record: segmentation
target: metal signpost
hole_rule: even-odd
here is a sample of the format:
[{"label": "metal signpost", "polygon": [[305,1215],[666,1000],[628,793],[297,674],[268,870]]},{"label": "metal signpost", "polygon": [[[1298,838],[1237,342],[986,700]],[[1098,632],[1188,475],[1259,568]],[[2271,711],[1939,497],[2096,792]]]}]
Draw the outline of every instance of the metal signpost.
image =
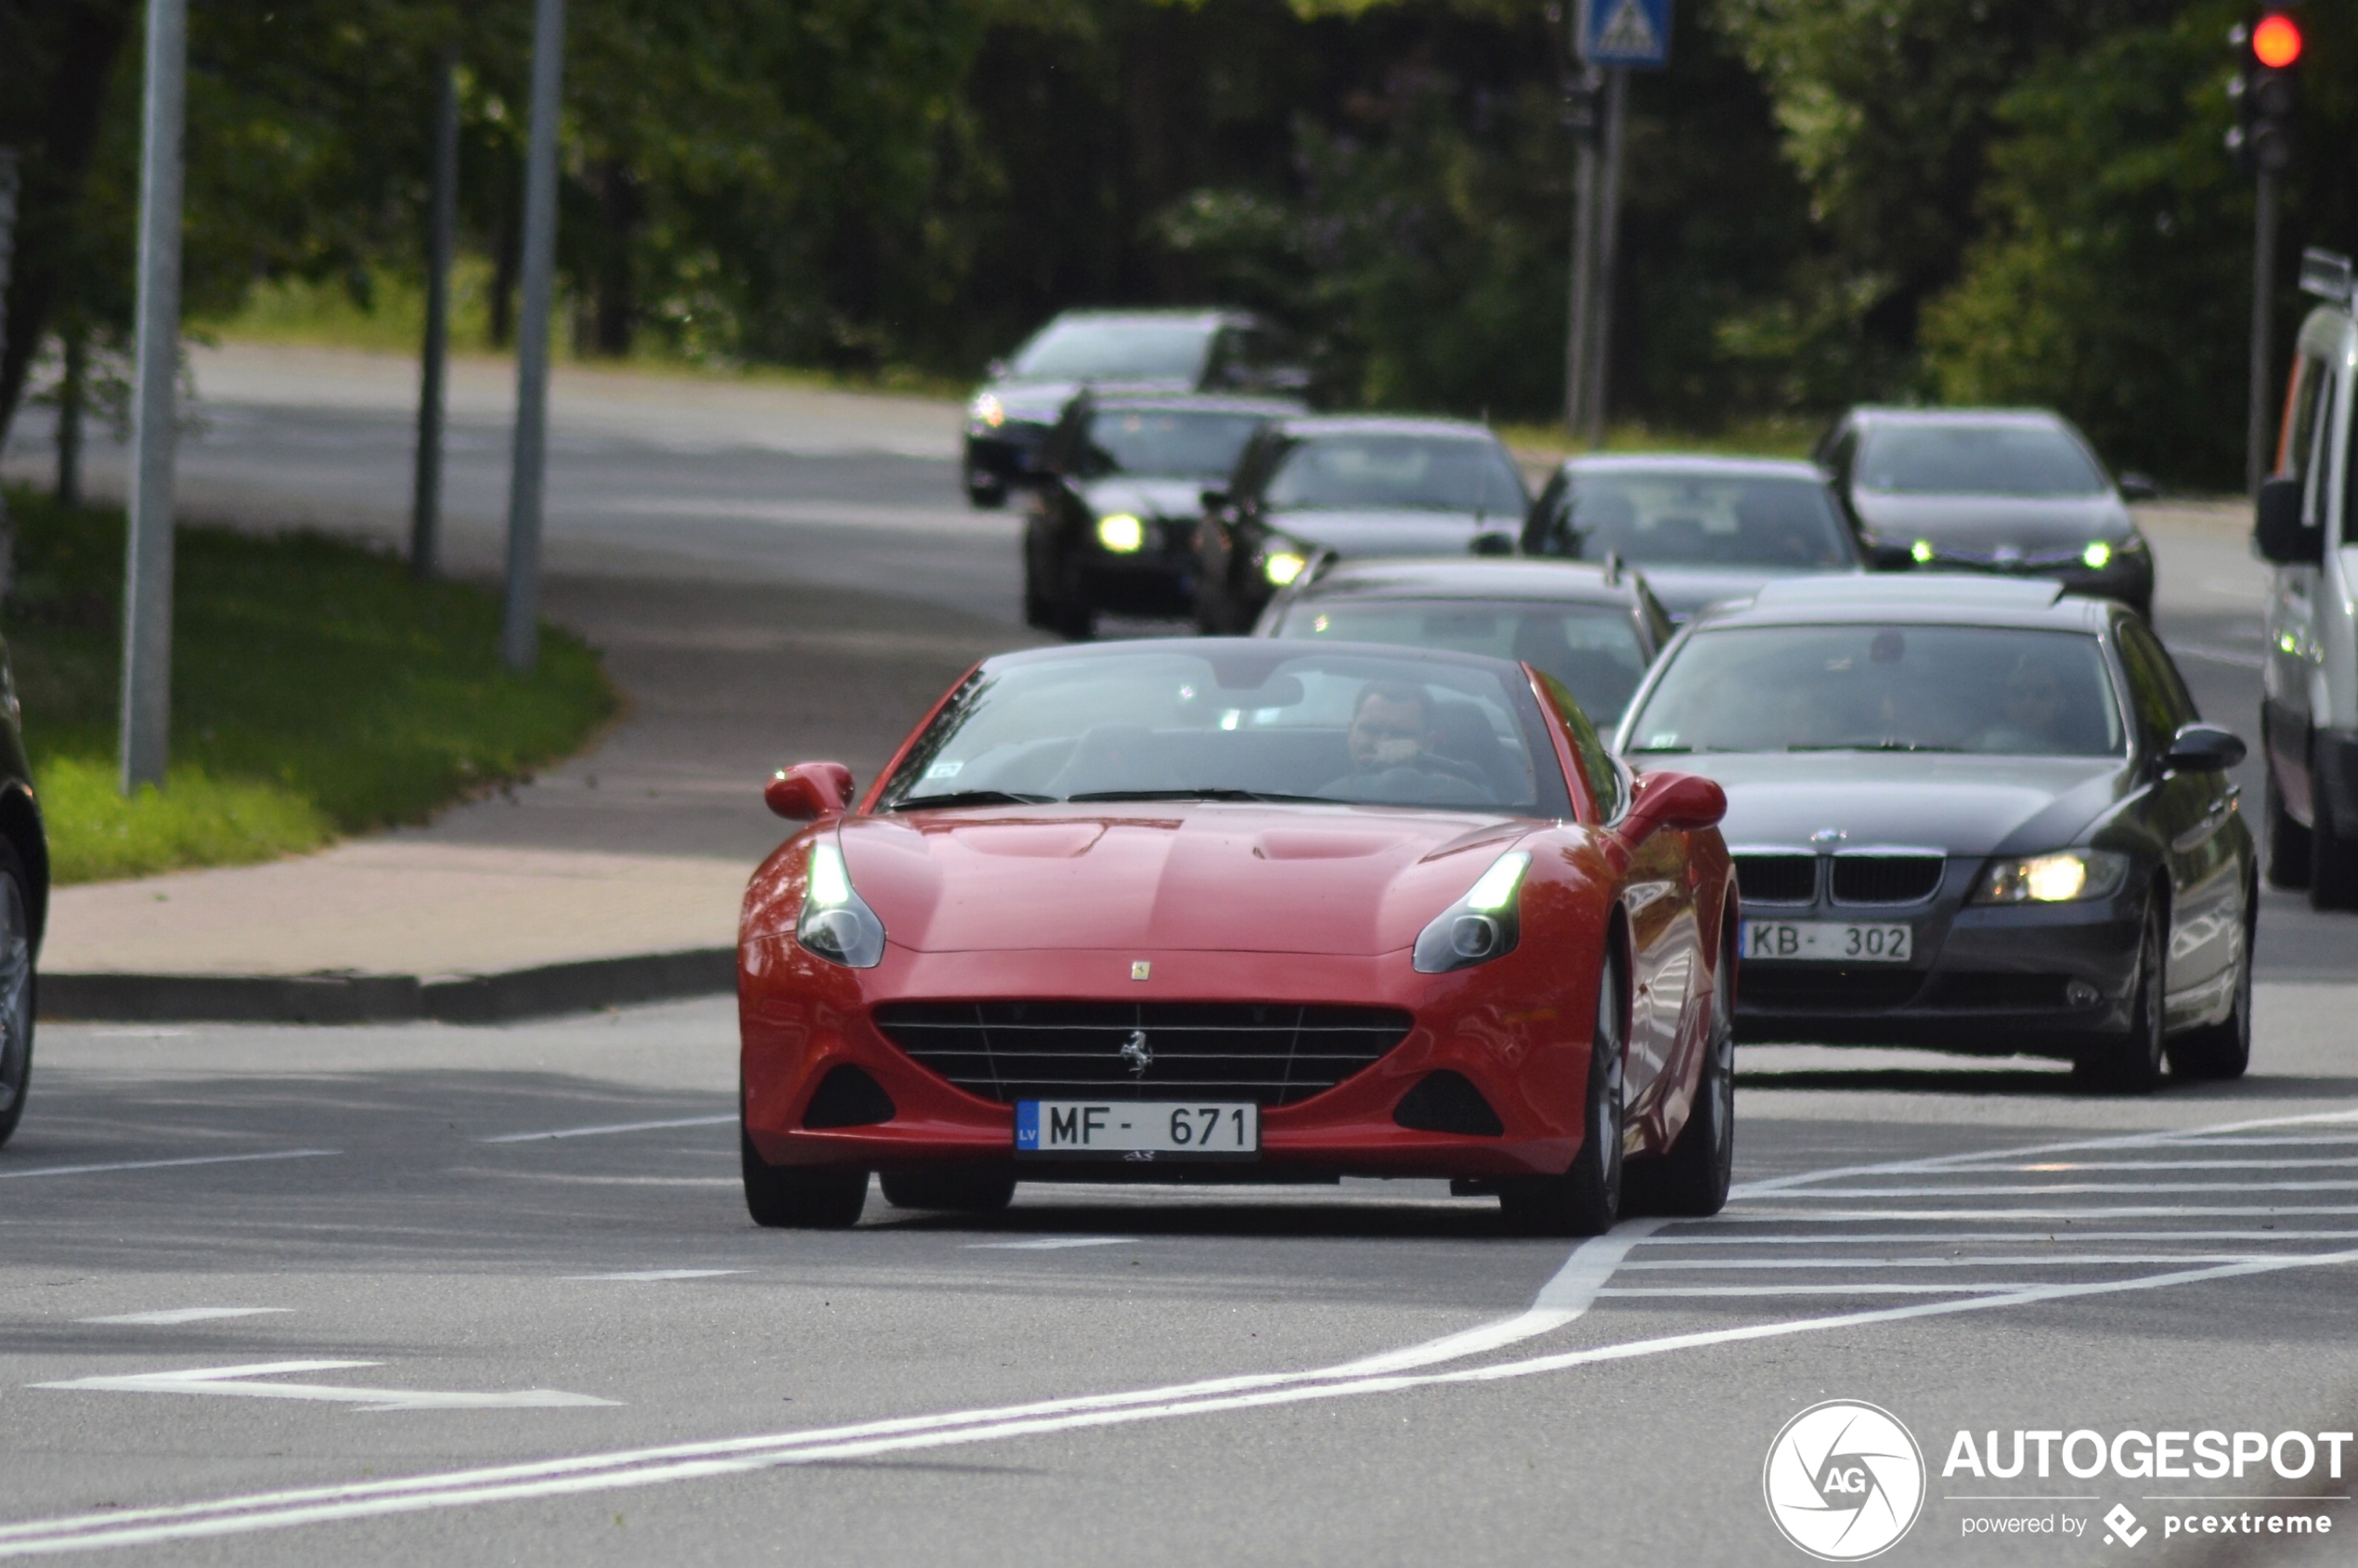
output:
[{"label": "metal signpost", "polygon": [[[1579,0],[1573,19],[1573,47],[1582,68],[1573,92],[1586,105],[1577,172],[1566,367],[1566,421],[1569,433],[1593,448],[1602,444],[1608,393],[1608,351],[1617,250],[1620,179],[1630,69],[1661,69],[1667,64],[1672,0]],[[1600,96],[1602,125],[1596,124]]]}]

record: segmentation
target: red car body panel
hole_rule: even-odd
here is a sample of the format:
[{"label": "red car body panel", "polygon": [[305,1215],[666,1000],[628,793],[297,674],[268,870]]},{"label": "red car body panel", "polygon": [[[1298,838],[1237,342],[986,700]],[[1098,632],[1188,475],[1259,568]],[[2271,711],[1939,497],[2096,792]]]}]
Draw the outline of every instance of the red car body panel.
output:
[{"label": "red car body panel", "polygon": [[[1700,1072],[1732,881],[1717,830],[1654,832],[1634,846],[1596,818],[1567,733],[1542,699],[1577,818],[1564,822],[1460,810],[1228,802],[1059,804],[870,813],[888,768],[851,814],[813,823],[783,843],[752,877],[742,912],[739,985],[745,1129],[760,1158],[774,1165],[892,1168],[1013,1158],[1014,1108],[960,1089],[894,1045],[875,1021],[875,1009],[893,1002],[1303,1003],[1398,1007],[1413,1019],[1405,1039],[1371,1065],[1313,1097],[1262,1108],[1259,1179],[1355,1173],[1487,1179],[1564,1172],[1579,1149],[1600,960],[1613,939],[1626,944],[1634,984],[1627,1072],[1629,1152],[1665,1151],[1683,1126]],[[1502,957],[1444,975],[1416,973],[1409,953],[1419,929],[1463,894],[1499,853],[1519,846],[1534,855],[1520,895],[1521,940]],[[794,937],[814,841],[838,844],[854,886],[886,927],[886,954],[875,968],[851,969],[813,955]],[[1417,1131],[1393,1120],[1403,1095],[1429,1073],[1446,1069],[1472,1082],[1504,1127],[1496,1136]],[[803,1115],[826,1074],[847,1063],[864,1071],[893,1101],[890,1120],[855,1127],[805,1128]],[[1023,1165],[1026,1179],[1085,1179],[1093,1169]]]}]

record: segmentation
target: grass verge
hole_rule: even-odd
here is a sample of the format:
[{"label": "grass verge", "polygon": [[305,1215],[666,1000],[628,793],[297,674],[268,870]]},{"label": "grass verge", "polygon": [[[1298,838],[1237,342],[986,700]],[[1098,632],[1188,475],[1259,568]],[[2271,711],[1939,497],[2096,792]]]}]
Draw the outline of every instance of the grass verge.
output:
[{"label": "grass verge", "polygon": [[423,818],[434,810],[576,752],[618,706],[595,654],[570,633],[544,627],[540,665],[528,678],[508,676],[497,662],[498,603],[471,584],[412,582],[399,559],[317,535],[253,536],[219,528],[182,527],[177,534],[171,764],[165,787],[125,799],[116,788],[123,518],[118,509],[64,509],[32,491],[11,490],[18,579],[6,609],[8,640],[58,883],[106,880],[194,866],[251,862],[317,849],[337,836]]}]

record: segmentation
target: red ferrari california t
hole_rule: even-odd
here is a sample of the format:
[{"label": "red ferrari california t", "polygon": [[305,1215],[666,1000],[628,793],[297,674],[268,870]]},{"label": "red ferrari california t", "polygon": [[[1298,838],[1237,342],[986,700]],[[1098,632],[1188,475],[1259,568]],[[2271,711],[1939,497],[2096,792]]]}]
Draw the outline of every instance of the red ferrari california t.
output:
[{"label": "red ferrari california t", "polygon": [[1558,1235],[1603,1231],[1625,1208],[1708,1215],[1725,1201],[1731,1160],[1735,888],[1717,823],[1725,797],[1710,780],[1662,771],[1633,779],[1561,686],[1526,665],[1433,651],[1274,640],[1203,639],[1088,644],[1012,654],[981,663],[946,694],[858,803],[842,765],[807,762],[770,781],[771,809],[805,823],[754,874],[742,911],[740,952],[742,1160],[747,1207],[761,1225],[840,1228],[859,1219],[873,1172],[895,1206],[984,1212],[1005,1206],[1018,1180],[1330,1180],[1342,1175],[1449,1178],[1458,1193],[1495,1193],[1516,1228]]}]

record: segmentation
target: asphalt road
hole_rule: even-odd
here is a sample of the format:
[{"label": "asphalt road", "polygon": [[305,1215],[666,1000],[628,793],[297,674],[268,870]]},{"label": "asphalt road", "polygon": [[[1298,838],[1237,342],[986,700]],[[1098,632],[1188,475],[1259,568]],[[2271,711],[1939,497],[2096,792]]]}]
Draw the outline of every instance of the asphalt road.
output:
[{"label": "asphalt road", "polygon": [[[2352,1562],[2353,1444],[2304,1476],[1976,1476],[1952,1463],[1957,1434],[2296,1432],[2358,1429],[2350,1289],[2358,1262],[2358,925],[2272,895],[2263,914],[2256,1060],[2248,1079],[2126,1100],[2078,1096],[2054,1066],[1903,1053],[1747,1048],[1739,1066],[1740,1193],[1726,1215],[1568,1245],[1503,1236],[1491,1205],[1414,1182],[1305,1189],[1023,1188],[1008,1215],[955,1222],[875,1207],[854,1233],[761,1233],[745,1220],[734,1177],[732,1009],[716,1002],[498,1030],[45,1029],[32,1112],[0,1168],[0,1554],[109,1549],[131,1562],[920,1562],[1801,1563],[1763,1502],[1763,1464],[1786,1421],[1825,1399],[1870,1401],[1904,1421],[1924,1456],[1924,1505],[1886,1562]],[[564,425],[551,473],[551,567],[587,578],[859,590],[863,606],[898,595],[920,632],[942,608],[1012,622],[1012,529],[957,511],[950,463],[912,440],[691,443]],[[407,436],[391,410],[253,402],[189,443],[192,496],[396,530]],[[2164,554],[2161,624],[2211,715],[2249,732],[2260,634],[2236,553],[2195,537]],[[497,445],[456,456],[456,556],[487,564],[504,467]],[[2172,1519],[2324,1520],[2328,1536],[2169,1536]]]}]

